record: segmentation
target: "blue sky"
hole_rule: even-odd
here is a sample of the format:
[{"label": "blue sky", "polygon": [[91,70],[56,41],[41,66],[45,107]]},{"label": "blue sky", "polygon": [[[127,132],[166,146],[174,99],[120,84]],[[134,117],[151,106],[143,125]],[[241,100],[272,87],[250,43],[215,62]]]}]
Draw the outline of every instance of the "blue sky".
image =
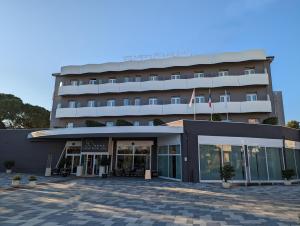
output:
[{"label": "blue sky", "polygon": [[272,65],[273,89],[283,91],[286,120],[295,119],[300,121],[300,1],[296,0],[281,1],[277,0],[231,0],[223,1],[211,0],[205,1],[193,0],[109,0],[105,1],[97,0],[25,0],[0,0],[0,92],[11,93],[22,98],[26,102],[50,109],[54,84],[54,79],[51,74],[59,71],[62,65],[96,63],[122,60],[127,56],[159,53],[164,54],[178,53],[199,54],[207,54],[228,51],[237,51],[261,48],[265,49],[268,54],[276,57]]}]

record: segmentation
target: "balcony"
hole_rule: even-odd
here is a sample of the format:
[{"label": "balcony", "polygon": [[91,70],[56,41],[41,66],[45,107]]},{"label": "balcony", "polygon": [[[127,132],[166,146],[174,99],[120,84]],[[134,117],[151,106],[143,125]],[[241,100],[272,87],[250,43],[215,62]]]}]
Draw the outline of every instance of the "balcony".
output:
[{"label": "balcony", "polygon": [[182,89],[205,88],[213,88],[230,86],[234,87],[254,85],[269,85],[268,73],[264,73],[262,74],[257,74],[245,75],[233,76],[211,77],[195,78],[172,80],[160,80],[154,81],[134,82],[118,83],[110,84],[112,83],[98,84],[89,84],[74,86],[69,85],[65,86],[60,86],[58,91],[58,95],[69,95],[92,94],[113,93],[132,92],[155,91],[165,90]]},{"label": "balcony", "polygon": [[[180,115],[193,114],[194,110],[194,107],[191,107],[187,104],[166,104],[164,105],[160,105],[120,106],[116,106],[110,107],[106,106],[102,107],[91,107],[69,108],[58,108],[56,111],[56,118],[66,118],[89,117],[119,116],[134,116],[157,115],[172,115],[176,114]],[[224,102],[213,103],[210,109],[208,103],[197,103],[195,109],[197,114],[224,113],[242,113],[265,112],[272,112],[271,102],[267,100],[268,101],[254,101],[234,102],[222,103]]]}]

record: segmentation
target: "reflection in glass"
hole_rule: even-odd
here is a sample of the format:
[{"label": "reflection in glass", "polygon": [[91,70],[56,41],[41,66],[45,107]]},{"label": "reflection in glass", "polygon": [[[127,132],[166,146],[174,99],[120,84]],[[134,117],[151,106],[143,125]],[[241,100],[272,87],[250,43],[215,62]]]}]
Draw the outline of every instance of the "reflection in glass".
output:
[{"label": "reflection in glass", "polygon": [[283,170],[282,163],[282,149],[280,148],[271,148],[267,147],[266,149],[268,164],[269,180],[282,180],[282,168]]},{"label": "reflection in glass", "polygon": [[296,150],[287,148],[285,150],[286,165],[286,169],[293,169],[295,173],[295,175],[292,179],[298,178],[297,177],[297,170],[295,158],[296,157],[295,153],[296,155]]},{"label": "reflection in glass", "polygon": [[298,149],[295,150],[295,154],[297,169],[298,179],[300,179],[300,150]]},{"label": "reflection in glass", "polygon": [[200,152],[200,168],[201,180],[220,180],[221,158],[221,148],[215,145],[201,145],[199,146]]},{"label": "reflection in glass", "polygon": [[235,175],[233,178],[233,179],[238,180],[244,180],[245,178],[244,166],[243,161],[244,157],[243,150],[242,146],[236,146],[226,145],[222,145],[223,153],[223,160],[224,164],[226,163],[230,163],[230,165],[234,167],[235,171]]},{"label": "reflection in glass", "polygon": [[158,155],[158,172],[159,176],[168,177],[169,177],[168,172],[168,155]]},{"label": "reflection in glass", "polygon": [[266,159],[265,148],[263,147],[248,146],[250,166],[251,180],[268,180],[267,167],[266,163]]}]

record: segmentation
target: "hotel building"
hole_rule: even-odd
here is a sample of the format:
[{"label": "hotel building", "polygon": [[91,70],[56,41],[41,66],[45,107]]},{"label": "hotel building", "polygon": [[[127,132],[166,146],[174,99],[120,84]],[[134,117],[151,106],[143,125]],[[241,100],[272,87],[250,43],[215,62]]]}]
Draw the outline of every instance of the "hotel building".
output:
[{"label": "hotel building", "polygon": [[[20,158],[18,170],[27,171],[44,172],[46,167],[56,168],[62,164],[70,169],[72,174],[83,176],[97,176],[102,175],[101,163],[108,159],[108,172],[115,176],[142,176],[146,170],[151,170],[152,174],[164,178],[193,182],[216,182],[221,180],[219,171],[224,164],[229,163],[235,168],[236,175],[232,181],[245,183],[282,182],[282,169],[294,169],[296,173],[294,180],[300,180],[300,131],[284,127],[284,112],[281,92],[272,90],[271,65],[274,57],[269,57],[261,50],[249,51],[202,56],[178,57],[75,66],[63,66],[60,72],[53,74],[55,81],[50,129],[25,131],[0,131],[0,137],[4,142],[0,142],[0,156],[4,159]],[[278,118],[278,125],[263,125],[264,119]],[[34,167],[27,162],[28,156],[40,161],[34,161]],[[16,146],[12,152],[4,152],[11,146]],[[209,119],[218,118],[222,121],[214,122]],[[15,144],[17,138],[20,142]]]}]

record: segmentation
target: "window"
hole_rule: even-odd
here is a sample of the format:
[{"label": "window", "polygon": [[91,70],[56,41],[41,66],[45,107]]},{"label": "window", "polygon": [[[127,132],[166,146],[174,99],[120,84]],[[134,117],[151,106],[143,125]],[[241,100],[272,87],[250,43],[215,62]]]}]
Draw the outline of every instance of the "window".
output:
[{"label": "window", "polygon": [[129,82],[129,77],[124,77],[124,82],[126,82],[124,83]]},{"label": "window", "polygon": [[63,87],[63,82],[62,81],[60,82],[59,83],[60,88],[62,85]]},{"label": "window", "polygon": [[124,98],[126,99],[123,99],[123,106],[127,106],[131,103],[130,102],[128,98]]},{"label": "window", "polygon": [[156,75],[150,75],[149,78],[150,81],[154,81],[158,80],[158,76]]},{"label": "window", "polygon": [[255,93],[248,93],[250,94],[246,94],[246,100],[249,101],[257,101],[257,94]]},{"label": "window", "polygon": [[158,102],[157,98],[149,98],[149,105],[157,105],[158,103]]},{"label": "window", "polygon": [[110,121],[107,121],[106,124],[107,127],[111,127],[114,126],[114,122]]},{"label": "window", "polygon": [[134,106],[135,105],[137,106],[141,104],[141,99],[139,98],[135,98],[134,102]]},{"label": "window", "polygon": [[77,86],[78,84],[78,80],[71,80],[71,85],[73,86]]},{"label": "window", "polygon": [[69,128],[73,128],[74,125],[73,122],[68,122],[66,127]]},{"label": "window", "polygon": [[76,108],[76,102],[74,101],[69,101],[68,103],[68,107],[71,108]]},{"label": "window", "polygon": [[118,81],[114,78],[110,78],[108,81],[109,83],[114,84]]},{"label": "window", "polygon": [[154,122],[152,121],[148,121],[148,126],[154,126]]},{"label": "window", "polygon": [[107,106],[115,106],[115,100],[113,99],[109,100],[107,100]]},{"label": "window", "polygon": [[175,80],[180,79],[180,74],[175,74],[171,75],[171,80]]},{"label": "window", "polygon": [[224,71],[219,71],[218,74],[218,76],[228,76],[228,70],[222,70]]},{"label": "window", "polygon": [[139,121],[134,121],[133,124],[135,126],[139,126],[140,125]]},{"label": "window", "polygon": [[253,119],[248,119],[248,123],[251,124],[259,124],[259,120],[255,118],[251,118]]},{"label": "window", "polygon": [[58,103],[57,105],[57,109],[60,108],[61,108],[61,103]]},{"label": "window", "polygon": [[141,76],[136,76],[135,78],[135,82],[141,82]]},{"label": "window", "polygon": [[89,84],[93,85],[97,84],[97,79],[90,79],[89,82]]},{"label": "window", "polygon": [[82,80],[79,80],[79,85],[83,85],[84,84]]},{"label": "window", "polygon": [[253,68],[251,69],[245,69],[244,72],[245,75],[254,74],[255,74],[255,69]]},{"label": "window", "polygon": [[220,98],[220,102],[230,102],[230,95],[226,94],[227,95],[221,95]]},{"label": "window", "polygon": [[88,103],[88,107],[95,107],[96,105],[96,104],[95,100],[89,100]]},{"label": "window", "polygon": [[195,97],[196,101],[196,103],[205,103],[205,96],[201,95],[202,96],[197,96]]},{"label": "window", "polygon": [[205,74],[202,72],[197,72],[195,73],[194,74],[194,78],[201,78],[205,77]]},{"label": "window", "polygon": [[180,104],[180,97],[172,97],[171,100],[171,104]]}]

